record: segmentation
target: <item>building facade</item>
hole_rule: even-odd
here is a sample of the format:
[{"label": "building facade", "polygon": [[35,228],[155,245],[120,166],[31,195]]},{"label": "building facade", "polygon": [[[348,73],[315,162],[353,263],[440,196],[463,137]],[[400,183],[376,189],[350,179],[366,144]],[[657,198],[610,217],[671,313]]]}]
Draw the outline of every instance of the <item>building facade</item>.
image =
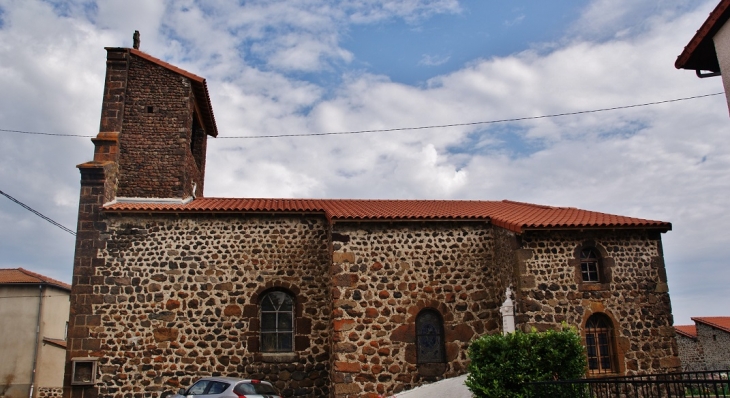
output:
[{"label": "building facade", "polygon": [[730,317],[693,317],[694,325],[685,325],[675,326],[680,357],[683,371],[730,370]]},{"label": "building facade", "polygon": [[21,268],[0,270],[0,359],[0,397],[11,398],[60,397],[62,392],[66,350],[66,331],[69,309],[71,287],[64,283]]},{"label": "building facade", "polygon": [[669,223],[580,210],[507,201],[372,200],[215,198],[203,197],[206,139],[218,135],[205,80],[132,48],[108,48],[107,69],[101,124],[93,160],[81,165],[81,193],[73,282],[65,397],[144,397],[189,386],[195,378],[209,374],[268,379],[287,396],[373,397],[395,393],[435,380],[465,374],[468,364],[466,349],[474,337],[502,331],[500,307],[509,286],[514,292],[516,325],[521,331],[556,329],[564,323],[577,327],[585,340],[591,376],[671,371],[679,368],[660,234],[672,229]]}]

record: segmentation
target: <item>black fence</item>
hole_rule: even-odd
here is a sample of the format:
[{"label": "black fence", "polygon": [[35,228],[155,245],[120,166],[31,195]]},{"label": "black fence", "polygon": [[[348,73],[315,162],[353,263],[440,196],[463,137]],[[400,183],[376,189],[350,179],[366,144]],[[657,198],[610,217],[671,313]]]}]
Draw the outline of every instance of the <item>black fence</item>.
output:
[{"label": "black fence", "polygon": [[542,382],[530,383],[534,398],[560,397],[573,398],[671,398],[677,397],[688,398],[730,397],[730,370],[717,371],[686,372],[676,373],[630,376],[598,378],[577,380]]}]

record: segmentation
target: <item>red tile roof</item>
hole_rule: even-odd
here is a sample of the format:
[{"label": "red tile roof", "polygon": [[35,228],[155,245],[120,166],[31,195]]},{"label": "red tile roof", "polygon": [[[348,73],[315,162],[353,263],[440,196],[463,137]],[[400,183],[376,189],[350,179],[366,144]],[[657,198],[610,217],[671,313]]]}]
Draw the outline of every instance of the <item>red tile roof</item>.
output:
[{"label": "red tile roof", "polygon": [[187,78],[191,81],[198,107],[202,114],[200,114],[206,134],[215,137],[218,135],[217,127],[207,86],[206,80],[203,78],[152,56],[139,50],[135,49],[125,48],[129,53],[163,67],[171,71]]},{"label": "red tile roof", "polygon": [[711,326],[724,331],[730,333],[730,317],[692,317],[691,319],[696,323],[700,323]]},{"label": "red tile roof", "polygon": [[482,220],[489,221],[498,226],[517,232],[521,232],[526,229],[603,228],[648,228],[666,231],[671,229],[671,224],[667,222],[648,220],[589,211],[568,207],[552,207],[512,201],[416,200],[364,200],[342,199],[303,199],[199,198],[186,204],[135,203],[118,203],[106,206],[105,210],[113,212],[234,213],[323,213],[330,221],[404,220]]},{"label": "red tile roof", "polygon": [[675,325],[674,327],[676,332],[681,335],[694,339],[698,338],[697,337],[696,326],[694,325]]},{"label": "red tile roof", "polygon": [[71,290],[71,286],[65,283],[21,268],[14,269],[0,269],[0,285],[17,284],[31,284],[35,285],[40,284],[45,284],[54,286],[69,291]]},{"label": "red tile roof", "polygon": [[707,71],[720,72],[719,65],[713,41],[713,37],[719,30],[730,18],[730,0],[721,0],[691,40],[684,49],[675,62],[675,67],[678,69],[703,70]]}]

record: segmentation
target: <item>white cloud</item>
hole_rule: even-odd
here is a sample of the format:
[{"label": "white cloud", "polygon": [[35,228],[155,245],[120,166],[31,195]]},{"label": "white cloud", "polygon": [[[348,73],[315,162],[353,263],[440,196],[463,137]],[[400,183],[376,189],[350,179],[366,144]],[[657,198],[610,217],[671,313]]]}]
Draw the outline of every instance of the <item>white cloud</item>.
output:
[{"label": "white cloud", "polygon": [[419,60],[418,65],[431,66],[436,66],[441,65],[449,61],[450,56],[443,56],[435,55],[423,54],[420,61]]},{"label": "white cloud", "polygon": [[[327,71],[332,64],[346,64],[358,56],[342,49],[339,42],[349,26],[399,18],[416,23],[435,13],[459,13],[456,1],[335,1],[315,0],[247,2],[243,7],[228,1],[143,3],[128,9],[120,3],[99,4],[95,12],[75,3],[62,15],[45,2],[0,0],[4,24],[0,30],[0,92],[13,94],[0,96],[0,128],[92,135],[97,131],[103,82],[105,46],[129,46],[134,28],[142,32],[142,49],[207,78],[221,136],[249,136],[347,131],[481,121],[579,111],[722,91],[718,79],[696,79],[693,73],[673,69],[673,61],[701,24],[714,3],[709,1],[691,13],[681,0],[666,2],[668,12],[629,2],[593,1],[563,41],[504,57],[479,59],[448,75],[435,77],[422,86],[404,85],[379,76],[348,70],[334,88],[296,77],[296,71]],[[683,321],[696,314],[694,304],[706,300],[716,315],[725,308],[711,299],[730,295],[727,285],[704,291],[695,287],[703,282],[693,266],[721,281],[730,277],[722,265],[729,254],[726,199],[730,193],[730,145],[727,141],[727,112],[723,96],[635,109],[529,121],[518,123],[323,137],[264,139],[211,139],[208,146],[206,196],[511,199],[577,207],[674,222],[674,230],[663,237],[675,315]],[[79,172],[72,166],[92,158],[90,140],[3,134],[0,149],[0,187],[69,227],[75,224]],[[74,240],[9,202],[0,200],[0,223],[14,227],[0,229],[0,267],[23,266],[69,282]]]}]

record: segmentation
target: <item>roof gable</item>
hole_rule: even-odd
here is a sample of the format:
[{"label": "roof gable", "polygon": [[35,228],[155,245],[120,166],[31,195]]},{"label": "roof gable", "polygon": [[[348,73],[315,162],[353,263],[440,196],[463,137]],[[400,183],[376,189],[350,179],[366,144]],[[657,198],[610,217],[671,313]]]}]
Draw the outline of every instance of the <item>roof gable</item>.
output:
[{"label": "roof gable", "polygon": [[697,323],[701,323],[724,331],[730,334],[730,317],[692,317],[691,319]]},{"label": "roof gable", "polygon": [[708,18],[703,24],[678,57],[675,63],[675,67],[679,69],[702,70],[716,72],[720,72],[720,69],[714,45],[713,38],[720,29],[730,18],[730,0],[722,0],[710,14]]},{"label": "roof gable", "polygon": [[0,285],[33,285],[42,284],[54,286],[70,292],[71,286],[60,281],[20,268],[14,269],[0,269]]},{"label": "roof gable", "polygon": [[434,221],[467,220],[490,222],[503,228],[519,233],[529,229],[637,228],[642,229],[656,229],[663,232],[671,229],[670,223],[582,210],[570,207],[556,207],[509,201],[421,200],[367,200],[345,199],[264,199],[242,198],[199,198],[186,204],[150,203],[118,203],[105,206],[105,211],[116,212],[161,212],[186,213],[321,213],[331,221],[405,221],[409,220]]}]

